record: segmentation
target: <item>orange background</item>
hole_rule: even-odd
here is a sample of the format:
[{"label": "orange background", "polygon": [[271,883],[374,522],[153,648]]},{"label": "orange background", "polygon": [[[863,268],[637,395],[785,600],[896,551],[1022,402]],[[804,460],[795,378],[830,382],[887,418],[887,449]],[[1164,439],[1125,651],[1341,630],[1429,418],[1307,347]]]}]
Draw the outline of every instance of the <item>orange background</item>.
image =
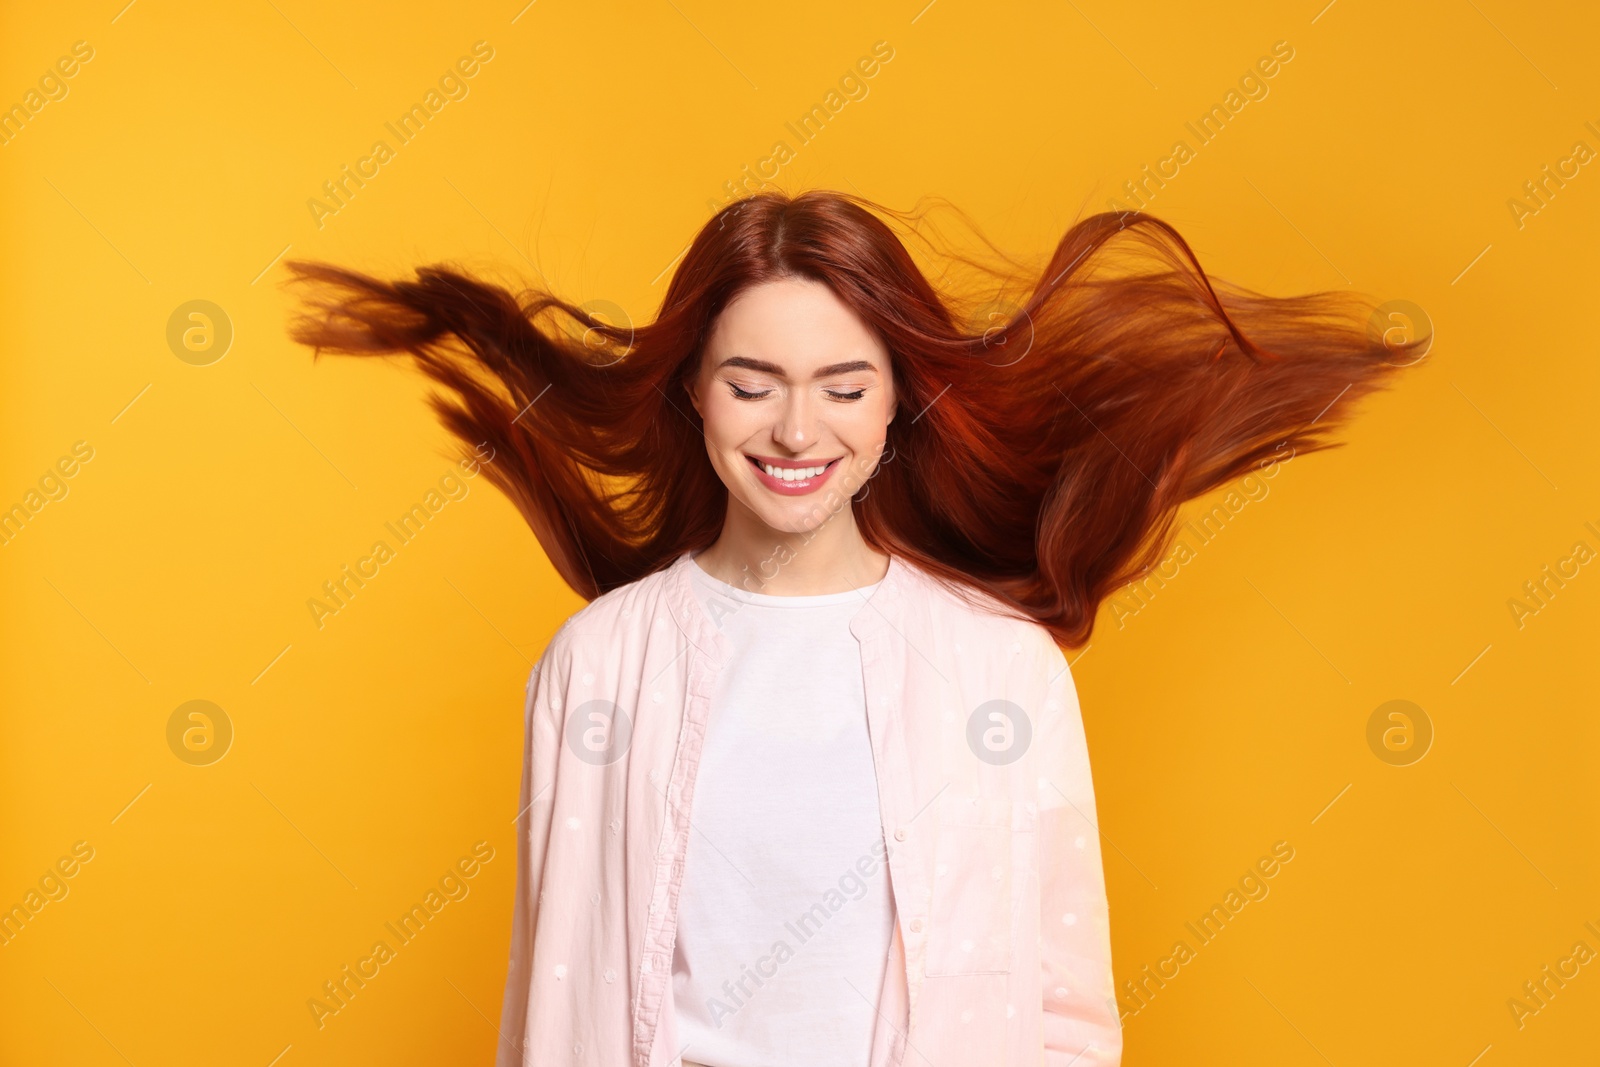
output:
[{"label": "orange background", "polygon": [[[1363,408],[1344,449],[1284,462],[1138,611],[1108,609],[1088,649],[1072,652],[1100,799],[1118,981],[1166,965],[1170,980],[1123,1000],[1127,1063],[1546,1065],[1591,1056],[1600,1020],[1600,963],[1566,962],[1578,941],[1597,952],[1595,657],[1600,568],[1573,549],[1600,550],[1593,311],[1600,176],[1585,159],[1534,213],[1508,204],[1600,127],[1592,48],[1600,20],[1589,6],[1286,4],[812,4],[778,11],[692,0],[656,4],[228,5],[111,2],[12,7],[0,35],[0,106],[54,93],[0,147],[4,210],[0,506],[40,504],[0,551],[3,641],[0,908],[55,893],[0,950],[0,1062],[96,1064],[490,1063],[509,936],[524,678],[557,625],[578,607],[509,503],[458,467],[416,376],[397,366],[311,358],[287,341],[283,258],[322,258],[391,276],[441,259],[652,317],[674,261],[733,181],[787,145],[777,184],[834,187],[907,209],[924,193],[949,197],[1012,253],[1036,256],[1185,139],[1193,153],[1149,202],[1219,275],[1277,294],[1350,287],[1424,308],[1437,337],[1426,363]],[[306,1003],[475,848],[491,852],[427,928],[321,1028]],[[438,512],[339,612],[316,623],[305,604],[433,488]],[[1208,945],[1186,931],[1281,840],[1294,854]],[[1294,53],[1208,144],[1186,130],[1281,40]],[[408,144],[385,130],[481,40],[493,51]],[[1434,734],[1420,761],[1368,741],[1368,720],[1391,699],[1413,703]],[[893,52],[806,144],[788,130],[882,40]],[[382,138],[394,151],[335,214],[306,206]],[[195,299],[215,304],[233,337],[168,343],[173,314]],[[1571,575],[1534,613],[1510,607],[1547,564]],[[1574,975],[1535,1011],[1523,987],[1548,966]],[[81,40],[93,54],[56,83],[45,76]],[[213,704],[209,739],[183,711],[194,700]],[[1162,965],[1183,938],[1193,958]]]}]

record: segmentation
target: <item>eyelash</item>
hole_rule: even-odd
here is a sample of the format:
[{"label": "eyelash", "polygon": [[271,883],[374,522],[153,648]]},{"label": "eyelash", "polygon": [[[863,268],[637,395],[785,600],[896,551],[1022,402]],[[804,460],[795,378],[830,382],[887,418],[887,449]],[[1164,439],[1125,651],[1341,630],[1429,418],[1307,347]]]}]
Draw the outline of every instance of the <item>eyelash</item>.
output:
[{"label": "eyelash", "polygon": [[[734,397],[743,400],[760,400],[770,394],[771,390],[755,393],[747,392],[730,382],[728,384]],[[849,393],[837,393],[828,391],[827,395],[838,402],[850,402],[858,400],[864,396],[865,388]]]}]

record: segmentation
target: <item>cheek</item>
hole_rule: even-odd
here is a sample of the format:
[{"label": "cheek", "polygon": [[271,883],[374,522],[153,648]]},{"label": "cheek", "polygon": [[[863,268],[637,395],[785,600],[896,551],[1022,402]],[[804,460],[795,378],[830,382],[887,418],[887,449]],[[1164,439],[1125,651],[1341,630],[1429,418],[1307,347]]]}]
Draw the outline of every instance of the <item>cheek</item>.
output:
[{"label": "cheek", "polygon": [[760,427],[759,421],[749,407],[730,396],[713,396],[704,403],[702,420],[708,448],[712,453],[736,451],[742,447]]},{"label": "cheek", "polygon": [[866,453],[872,451],[884,441],[889,423],[889,405],[886,400],[869,405],[861,405],[852,409],[847,417],[836,423],[837,433],[847,446],[857,453]]}]

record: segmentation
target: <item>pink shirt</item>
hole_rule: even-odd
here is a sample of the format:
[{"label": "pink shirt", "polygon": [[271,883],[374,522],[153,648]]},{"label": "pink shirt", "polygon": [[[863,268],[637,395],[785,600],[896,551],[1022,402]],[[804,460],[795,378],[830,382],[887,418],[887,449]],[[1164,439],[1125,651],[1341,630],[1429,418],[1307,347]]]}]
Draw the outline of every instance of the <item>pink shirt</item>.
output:
[{"label": "pink shirt", "polygon": [[[974,1063],[1060,1067],[1114,1067],[1121,1062],[1121,1036],[1113,989],[1107,908],[1090,768],[1076,693],[1064,656],[1043,627],[976,608],[899,557],[849,624],[860,645],[867,710],[896,915],[883,985],[860,993],[876,1001],[871,1067],[967,1067]],[[727,644],[692,592],[687,551],[667,568],[599,597],[563,623],[528,680],[525,761],[519,806],[517,890],[497,1067],[569,1065],[675,1067],[684,1051],[675,1029],[671,974],[678,900],[690,833],[695,780],[716,672]]]}]

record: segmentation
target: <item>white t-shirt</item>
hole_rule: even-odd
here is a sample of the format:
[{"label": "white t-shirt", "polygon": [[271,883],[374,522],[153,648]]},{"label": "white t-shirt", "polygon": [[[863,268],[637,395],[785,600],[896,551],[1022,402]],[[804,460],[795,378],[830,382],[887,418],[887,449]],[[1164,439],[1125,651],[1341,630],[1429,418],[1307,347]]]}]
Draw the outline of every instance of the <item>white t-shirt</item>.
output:
[{"label": "white t-shirt", "polygon": [[717,678],[692,800],[691,828],[679,907],[672,979],[682,1057],[709,1067],[866,1067],[894,918],[858,644],[848,625],[877,584],[835,594],[789,597],[750,593],[714,578],[696,564],[689,568],[696,594],[728,643],[729,665]]}]

